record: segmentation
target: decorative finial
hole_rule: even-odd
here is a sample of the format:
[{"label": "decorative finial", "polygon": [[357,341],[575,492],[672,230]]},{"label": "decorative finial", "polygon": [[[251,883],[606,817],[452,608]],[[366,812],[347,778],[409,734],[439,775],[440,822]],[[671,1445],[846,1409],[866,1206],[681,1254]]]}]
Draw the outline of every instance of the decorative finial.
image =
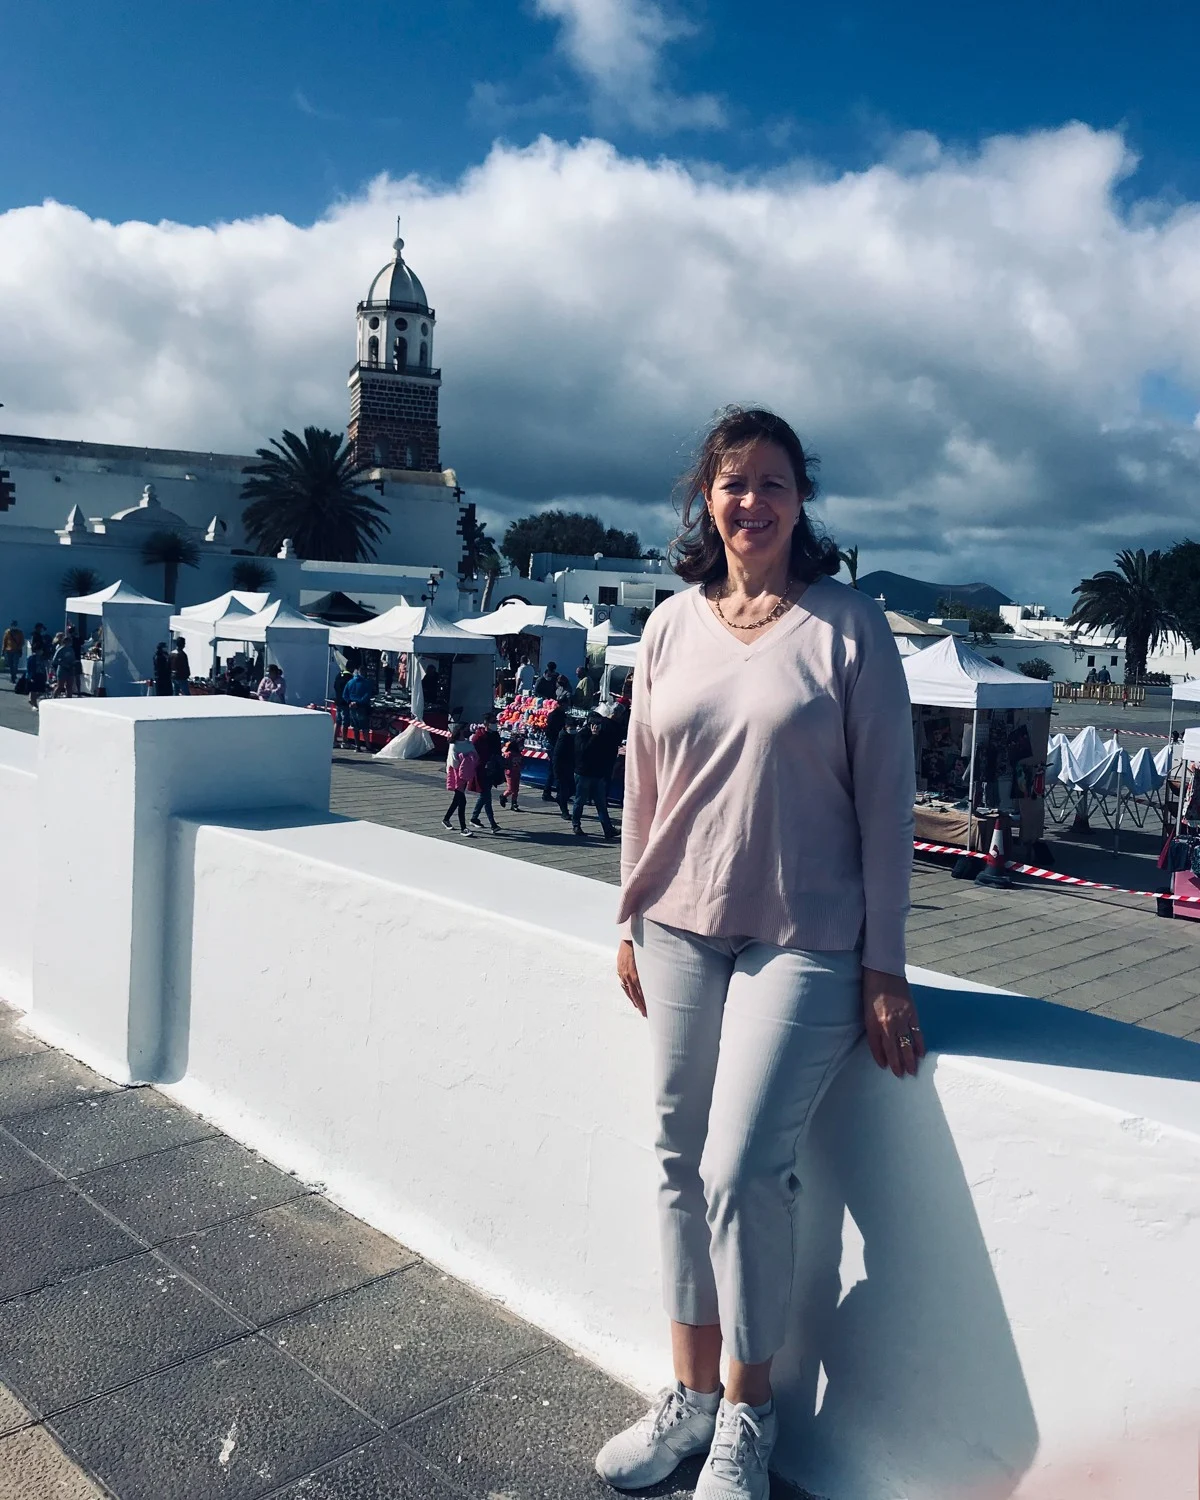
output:
[{"label": "decorative finial", "polygon": [[397,215],[396,222],[396,238],[394,241],[393,247],[399,255],[402,251],[404,246],[404,242],[400,235],[400,215]]}]

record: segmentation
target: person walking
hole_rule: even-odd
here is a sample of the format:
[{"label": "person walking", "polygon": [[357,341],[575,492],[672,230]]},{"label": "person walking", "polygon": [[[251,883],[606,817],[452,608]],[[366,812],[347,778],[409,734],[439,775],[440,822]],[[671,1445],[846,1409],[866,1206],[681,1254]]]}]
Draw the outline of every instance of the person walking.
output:
[{"label": "person walking", "polygon": [[47,692],[47,661],[40,638],[32,637],[26,663],[25,673],[29,686],[29,703],[32,710],[37,710],[39,701]]},{"label": "person walking", "polygon": [[353,730],[355,737],[355,753],[361,753],[363,748],[370,749],[368,740],[372,692],[371,685],[365,674],[363,667],[358,665],[343,689],[343,698],[347,715],[347,736]]},{"label": "person walking", "polygon": [[515,692],[517,696],[528,696],[532,694],[537,675],[529,657],[523,657],[517,669],[515,675]]},{"label": "person walking", "polygon": [[610,819],[607,808],[608,775],[611,771],[605,721],[594,715],[589,720],[575,748],[575,792],[572,813],[573,832],[578,836],[586,836],[581,823],[584,809],[589,802],[595,806],[605,839],[612,841],[620,836]]},{"label": "person walking", "polygon": [[573,696],[574,707],[590,712],[594,702],[594,687],[588,669],[585,665],[581,665],[576,672],[576,683]]},{"label": "person walking", "polygon": [[270,663],[256,690],[256,696],[261,701],[282,705],[286,703],[286,681],[279,664]]},{"label": "person walking", "polygon": [[51,660],[51,669],[54,675],[53,698],[74,696],[76,659],[73,644],[63,632],[54,637],[54,650]]},{"label": "person walking", "polygon": [[553,774],[556,787],[556,797],[561,817],[567,820],[571,819],[571,807],[575,794],[575,761],[576,733],[565,726],[555,742],[552,762]]},{"label": "person walking", "polygon": [[466,800],[467,790],[476,773],[478,762],[476,754],[469,741],[467,725],[459,724],[451,727],[446,766],[446,788],[452,792],[452,799],[441,825],[449,831],[452,817],[457,812],[460,835],[473,838],[474,832],[466,826]]},{"label": "person walking", "polygon": [[548,753],[547,778],[542,793],[542,800],[549,801],[553,799],[556,785],[555,750],[557,742],[567,725],[567,716],[565,706],[557,702],[548,714],[543,731]]},{"label": "person walking", "polygon": [[521,776],[524,759],[525,736],[518,733],[512,735],[504,748],[503,757],[505,772],[505,790],[498,795],[502,809],[510,804],[513,811],[519,811],[519,800]]},{"label": "person walking", "polygon": [[174,695],[190,695],[190,666],[183,638],[179,637],[175,640],[170,659],[171,665],[172,689]]},{"label": "person walking", "polygon": [[333,685],[333,696],[335,708],[335,747],[346,745],[348,729],[349,711],[344,694],[345,688],[353,676],[353,672],[347,665],[338,674]]},{"label": "person walking", "polygon": [[[915,785],[909,698],[901,662],[885,616],[873,599],[834,580],[839,553],[811,527],[805,508],[816,492],[805,451],[789,424],[767,411],[730,408],[712,426],[684,483],[683,528],[673,547],[676,571],[693,586],[658,605],[644,629],[627,746],[617,973],[628,1000],[648,1020],[657,1115],[658,1209],[675,1378],[645,1417],[600,1449],[595,1468],[616,1489],[657,1484],[687,1455],[705,1453],[696,1500],[767,1500],[769,1461],[778,1428],[769,1372],[788,1327],[797,1148],[826,1087],[864,1034],[876,1062],[901,1078],[915,1073],[925,1048],[904,969]],[[725,1387],[720,1385],[722,1347],[729,1358]]]},{"label": "person walking", "polygon": [[10,675],[10,683],[15,684],[18,678],[20,665],[25,645],[25,636],[15,618],[4,633],[0,648]]},{"label": "person walking", "polygon": [[155,649],[152,666],[155,695],[163,697],[172,696],[172,677],[170,656],[165,642],[158,642]]},{"label": "person walking", "polygon": [[502,757],[503,742],[499,732],[496,712],[488,711],[482,724],[471,737],[471,744],[477,756],[477,770],[471,787],[478,795],[470,820],[474,827],[482,827],[481,814],[486,813],[489,827],[494,834],[501,831],[495,819],[492,803],[492,790],[504,779],[504,765]]}]

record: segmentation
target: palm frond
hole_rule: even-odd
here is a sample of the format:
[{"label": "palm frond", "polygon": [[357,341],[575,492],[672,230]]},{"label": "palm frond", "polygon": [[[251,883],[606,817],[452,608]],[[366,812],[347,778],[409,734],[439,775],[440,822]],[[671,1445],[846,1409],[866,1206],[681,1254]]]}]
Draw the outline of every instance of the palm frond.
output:
[{"label": "palm frond", "polygon": [[275,554],[288,537],[300,557],[337,561],[367,561],[375,555],[378,540],[389,530],[387,509],[363,493],[361,487],[369,469],[354,462],[353,451],[342,434],[307,426],[302,438],[287,429],[266,448],[256,449],[258,462],[245,466],[241,497],[249,502],[242,515],[246,534],[262,554]]}]

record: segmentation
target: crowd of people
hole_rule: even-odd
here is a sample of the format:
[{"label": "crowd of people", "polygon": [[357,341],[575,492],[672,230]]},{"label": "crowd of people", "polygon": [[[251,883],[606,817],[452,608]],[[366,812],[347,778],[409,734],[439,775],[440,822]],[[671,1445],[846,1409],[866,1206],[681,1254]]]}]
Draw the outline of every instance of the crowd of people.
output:
[{"label": "crowd of people", "polygon": [[13,690],[28,697],[31,709],[36,710],[41,699],[49,695],[56,697],[78,696],[82,688],[82,662],[85,656],[99,652],[99,630],[88,642],[82,642],[73,623],[52,635],[40,621],[36,623],[27,637],[18,620],[14,619],[4,631],[0,648]]}]

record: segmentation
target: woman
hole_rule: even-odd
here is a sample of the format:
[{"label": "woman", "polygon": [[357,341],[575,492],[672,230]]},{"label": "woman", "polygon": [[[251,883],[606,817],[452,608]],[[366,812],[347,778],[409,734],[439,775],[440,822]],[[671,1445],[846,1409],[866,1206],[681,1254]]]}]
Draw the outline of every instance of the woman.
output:
[{"label": "woman", "polygon": [[172,696],[172,681],[171,664],[165,641],[156,644],[153,660],[153,677],[155,688],[155,695],[165,697]]},{"label": "woman", "polygon": [[282,705],[286,703],[286,682],[279,664],[272,663],[267,666],[266,672],[258,686],[256,695],[260,701]]},{"label": "woman", "polygon": [[[620,916],[629,925],[618,952],[618,974],[629,1000],[650,1022],[658,1123],[659,1219],[676,1380],[645,1417],[605,1445],[595,1461],[600,1474],[619,1489],[652,1486],[692,1453],[707,1452],[697,1500],[766,1500],[776,1423],[769,1368],[787,1330],[796,1149],[821,1095],[865,1030],[874,1059],[900,1077],[915,1073],[924,1049],[904,971],[914,784],[909,698],[900,661],[883,613],[873,601],[833,580],[839,554],[811,528],[804,508],[815,492],[809,461],[790,426],[766,411],[729,409],[709,432],[687,481],[682,533],[674,546],[676,570],[695,585],[656,607],[643,634],[627,747]],[[722,1345],[729,1358],[724,1391],[719,1384]]]},{"label": "woman", "polygon": [[482,827],[481,814],[486,813],[491,832],[495,834],[501,832],[495,818],[492,802],[492,789],[504,779],[504,767],[502,757],[503,744],[495,711],[489,711],[485,716],[484,722],[471,736],[470,742],[477,758],[476,774],[469,789],[477,793],[477,799],[470,820],[473,827]]},{"label": "woman", "polygon": [[50,663],[55,677],[54,697],[72,696],[75,688],[75,676],[76,658],[73,645],[64,633],[54,636],[55,649]]},{"label": "woman", "polygon": [[26,664],[25,673],[29,686],[29,702],[31,709],[37,711],[39,700],[45,695],[47,688],[47,664],[43,646],[44,637],[39,638],[36,634],[32,637]]},{"label": "woman", "polygon": [[452,799],[441,824],[449,831],[452,817],[457,812],[461,836],[474,837],[473,830],[467,827],[465,810],[467,790],[476,773],[478,765],[478,758],[469,741],[467,725],[452,725],[446,765],[446,788],[452,792]]}]

